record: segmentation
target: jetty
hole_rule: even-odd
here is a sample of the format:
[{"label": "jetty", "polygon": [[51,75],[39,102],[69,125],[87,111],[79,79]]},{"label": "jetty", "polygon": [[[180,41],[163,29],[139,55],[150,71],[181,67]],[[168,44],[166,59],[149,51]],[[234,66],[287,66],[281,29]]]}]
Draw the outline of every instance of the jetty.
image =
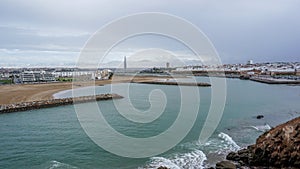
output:
[{"label": "jetty", "polygon": [[16,103],[14,104],[0,105],[0,114],[5,113],[17,112],[37,109],[55,107],[65,105],[77,104],[82,103],[97,101],[104,100],[119,99],[124,97],[117,94],[100,94],[98,95],[88,96],[84,96],[67,98],[55,99],[45,100],[26,102]]},{"label": "jetty", "polygon": [[271,84],[292,84],[290,85],[300,84],[300,80],[295,80],[281,79],[265,78],[251,77],[250,80],[262,83]]},{"label": "jetty", "polygon": [[133,81],[130,83],[135,83],[150,84],[165,85],[170,85],[185,86],[194,86],[209,87],[211,86],[211,84],[202,82],[195,82],[197,83],[191,82],[184,82],[168,81]]}]

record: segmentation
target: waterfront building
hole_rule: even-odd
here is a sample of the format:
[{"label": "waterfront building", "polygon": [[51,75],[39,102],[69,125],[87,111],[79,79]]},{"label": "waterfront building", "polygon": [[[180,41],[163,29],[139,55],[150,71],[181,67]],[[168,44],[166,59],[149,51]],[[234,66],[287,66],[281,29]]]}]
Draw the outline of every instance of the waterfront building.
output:
[{"label": "waterfront building", "polygon": [[53,74],[43,71],[25,71],[21,73],[20,80],[22,83],[26,83],[39,82],[50,82],[55,81],[55,76],[54,78]]},{"label": "waterfront building", "polygon": [[36,81],[33,71],[25,71],[21,73],[21,81],[22,83],[26,83],[35,82]]}]

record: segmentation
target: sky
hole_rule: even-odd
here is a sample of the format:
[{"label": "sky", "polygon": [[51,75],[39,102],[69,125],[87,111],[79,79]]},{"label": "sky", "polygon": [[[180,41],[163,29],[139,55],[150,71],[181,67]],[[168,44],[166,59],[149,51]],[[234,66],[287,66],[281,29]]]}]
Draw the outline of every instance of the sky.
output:
[{"label": "sky", "polygon": [[[300,61],[300,0],[196,0],[192,1],[168,0],[154,0],[150,1],[138,0],[79,0],[75,1],[71,0],[1,0],[0,5],[0,67],[24,67],[47,66],[74,66],[82,49],[88,40],[94,33],[105,25],[118,18],[142,12],[159,12],[166,13],[180,17],[190,22],[199,28],[210,40],[218,52],[222,63],[245,63],[250,59],[256,62],[275,62],[280,61],[293,62]],[[184,64],[197,64],[201,63],[194,59],[191,52],[178,42],[173,39],[152,35],[148,35],[141,37],[133,37],[121,43],[108,54],[102,64],[103,67],[120,65],[124,56],[128,56],[128,62],[132,62],[132,67],[137,67],[146,62],[150,65],[158,66],[166,62],[171,62],[171,66],[178,66]],[[170,53],[182,57],[185,62],[181,63],[170,57]],[[158,51],[153,50],[155,47]]]}]

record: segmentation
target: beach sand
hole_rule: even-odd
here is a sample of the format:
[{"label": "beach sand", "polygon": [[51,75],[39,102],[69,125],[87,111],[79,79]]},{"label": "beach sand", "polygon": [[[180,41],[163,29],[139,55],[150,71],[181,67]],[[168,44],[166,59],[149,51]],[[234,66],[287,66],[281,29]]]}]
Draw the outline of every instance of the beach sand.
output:
[{"label": "beach sand", "polygon": [[[25,102],[43,100],[52,99],[54,94],[61,91],[65,90],[72,89],[72,82],[59,82],[55,83],[33,84],[29,84],[7,85],[0,85],[0,105],[17,103],[21,102]],[[96,86],[114,83],[121,83],[130,82],[132,77],[130,76],[114,76],[112,80],[99,80],[94,82]],[[144,76],[142,77],[136,77],[135,76],[134,81],[138,82],[141,81],[153,81],[162,77],[158,77]],[[94,85],[94,83],[88,82],[90,83],[80,83],[80,86],[76,86],[79,87]]]}]

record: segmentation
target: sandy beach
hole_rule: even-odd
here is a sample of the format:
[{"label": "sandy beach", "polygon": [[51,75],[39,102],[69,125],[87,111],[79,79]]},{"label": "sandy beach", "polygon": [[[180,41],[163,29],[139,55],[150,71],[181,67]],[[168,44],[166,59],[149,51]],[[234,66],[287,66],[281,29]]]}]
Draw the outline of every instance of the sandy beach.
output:
[{"label": "sandy beach", "polygon": [[[58,82],[56,83],[33,84],[29,84],[7,85],[1,85],[0,88],[0,105],[16,103],[23,102],[36,101],[43,100],[52,99],[54,94],[61,91],[71,89],[72,87],[72,82]],[[102,85],[114,83],[121,83],[130,82],[132,77],[130,76],[114,76],[112,80],[103,80],[95,81],[95,85]],[[162,77],[152,77],[148,76],[150,77],[136,77],[135,76],[134,81],[140,82],[138,81],[152,81]],[[81,85],[77,87],[89,86],[94,84],[90,82],[85,84],[84,83],[80,83]]]}]

